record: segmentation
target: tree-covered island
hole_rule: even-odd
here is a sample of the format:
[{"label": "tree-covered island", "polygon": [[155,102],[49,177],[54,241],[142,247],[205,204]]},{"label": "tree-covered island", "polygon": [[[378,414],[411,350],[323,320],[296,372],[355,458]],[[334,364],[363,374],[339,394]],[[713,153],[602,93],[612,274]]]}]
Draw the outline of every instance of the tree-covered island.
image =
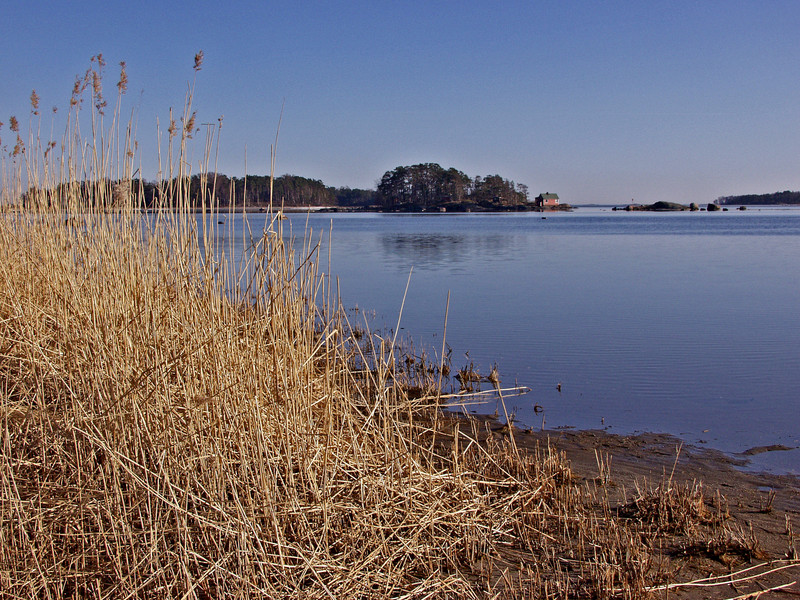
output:
[{"label": "tree-covered island", "polygon": [[403,212],[440,211],[490,211],[529,210],[533,209],[533,204],[529,202],[528,187],[523,184],[517,184],[498,175],[478,176],[473,178],[454,168],[445,169],[436,163],[426,163],[410,166],[400,166],[384,174],[377,187],[376,204],[380,210]]},{"label": "tree-covered island", "polygon": [[800,191],[786,191],[767,194],[754,194],[734,196],[725,196],[721,197],[716,200],[716,205],[795,205],[800,204]]}]

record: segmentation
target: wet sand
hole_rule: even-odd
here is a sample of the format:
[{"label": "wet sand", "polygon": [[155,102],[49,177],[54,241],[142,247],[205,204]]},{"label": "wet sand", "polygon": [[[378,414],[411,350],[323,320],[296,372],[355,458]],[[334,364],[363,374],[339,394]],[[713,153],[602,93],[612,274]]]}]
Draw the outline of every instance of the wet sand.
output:
[{"label": "wet sand", "polygon": [[[702,556],[671,554],[676,582],[692,581],[714,575],[724,575],[753,566],[771,562],[782,570],[750,580],[711,587],[681,587],[655,592],[653,597],[698,599],[703,598],[779,598],[800,597],[800,564],[797,553],[800,549],[800,477],[745,471],[746,460],[733,458],[719,451],[687,445],[673,436],[661,434],[622,436],[599,431],[554,430],[553,431],[515,430],[514,434],[518,447],[529,449],[548,444],[565,453],[578,480],[590,485],[600,482],[601,465],[608,466],[607,487],[612,505],[622,506],[635,496],[637,483],[642,486],[645,481],[652,486],[701,482],[707,498],[720,494],[727,503],[732,524],[746,532],[752,531],[764,552],[763,558],[750,561],[725,561]],[[495,436],[508,436],[508,430],[499,423],[487,420],[487,429]],[[742,576],[768,571],[768,567],[760,567]],[[750,451],[779,451],[780,447],[767,447]],[[774,562],[792,560],[793,564]],[[777,591],[772,588],[787,586]]]}]

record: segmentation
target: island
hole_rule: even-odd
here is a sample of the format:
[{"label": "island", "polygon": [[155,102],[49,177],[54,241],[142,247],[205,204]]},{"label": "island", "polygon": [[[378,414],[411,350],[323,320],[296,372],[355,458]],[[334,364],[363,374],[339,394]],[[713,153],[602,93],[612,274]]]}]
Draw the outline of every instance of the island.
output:
[{"label": "island", "polygon": [[629,204],[621,208],[615,207],[611,210],[638,211],[652,211],[657,212],[680,211],[695,211],[700,210],[698,205],[692,202],[689,206],[677,203],[664,201],[659,201],[649,205],[635,204]]},{"label": "island", "polygon": [[737,205],[741,206],[750,205],[796,205],[800,204],[800,191],[788,191],[765,194],[755,194],[719,197],[714,203],[718,205]]},{"label": "island", "polygon": [[499,175],[477,176],[473,178],[454,168],[445,169],[435,162],[409,166],[400,166],[385,173],[377,187],[376,201],[372,208],[382,211],[395,212],[475,212],[569,210],[570,206],[559,202],[557,194],[539,195],[534,202],[530,202],[527,185],[508,180]]}]

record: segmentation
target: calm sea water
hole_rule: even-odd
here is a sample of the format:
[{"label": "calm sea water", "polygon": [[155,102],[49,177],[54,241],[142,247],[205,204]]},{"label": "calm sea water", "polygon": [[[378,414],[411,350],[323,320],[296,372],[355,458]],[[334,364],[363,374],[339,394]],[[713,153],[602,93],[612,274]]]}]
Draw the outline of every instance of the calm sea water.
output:
[{"label": "calm sea water", "polygon": [[[531,393],[507,401],[519,421],[533,427],[603,428],[615,433],[660,432],[675,434],[688,442],[733,453],[766,444],[800,445],[800,209],[770,209],[708,213],[625,213],[596,208],[580,208],[571,213],[542,214],[432,215],[339,214],[290,216],[291,230],[300,238],[307,226],[324,241],[323,269],[338,280],[343,303],[372,316],[370,327],[395,327],[410,273],[410,283],[402,314],[402,334],[434,355],[441,350],[448,291],[450,295],[446,340],[451,348],[454,369],[472,362],[484,373],[496,362],[504,385],[530,386]],[[800,473],[800,450],[764,453],[752,458],[754,468]],[[252,216],[251,225],[259,230],[264,217]],[[495,412],[493,401],[482,411]]]}]

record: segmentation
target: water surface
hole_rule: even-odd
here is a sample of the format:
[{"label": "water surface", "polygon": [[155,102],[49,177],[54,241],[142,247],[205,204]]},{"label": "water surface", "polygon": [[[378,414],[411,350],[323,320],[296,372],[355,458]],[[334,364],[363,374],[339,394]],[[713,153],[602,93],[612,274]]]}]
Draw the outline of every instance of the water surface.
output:
[{"label": "water surface", "polygon": [[[762,445],[800,446],[800,310],[800,209],[779,209],[700,213],[628,213],[586,207],[570,213],[483,214],[403,215],[373,214],[291,215],[293,233],[301,235],[307,226],[324,239],[323,264],[328,262],[328,236],[331,231],[330,264],[323,269],[338,279],[343,304],[375,314],[372,324],[395,326],[409,274],[413,270],[401,320],[402,333],[434,353],[441,349],[448,291],[450,298],[446,337],[456,369],[472,361],[484,374],[497,362],[504,385],[526,385],[533,391],[508,403],[521,423],[535,426],[596,428],[618,433],[649,431],[675,434],[689,442],[736,453]],[[764,453],[753,458],[753,467],[800,473],[800,450]]]}]

